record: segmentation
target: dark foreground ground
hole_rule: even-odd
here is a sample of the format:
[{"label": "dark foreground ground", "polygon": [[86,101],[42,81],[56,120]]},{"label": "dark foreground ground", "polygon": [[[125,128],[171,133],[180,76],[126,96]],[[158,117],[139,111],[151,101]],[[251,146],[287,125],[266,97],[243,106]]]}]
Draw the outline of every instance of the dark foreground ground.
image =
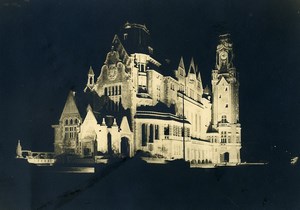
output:
[{"label": "dark foreground ground", "polygon": [[17,160],[8,169],[1,172],[0,189],[0,209],[129,209],[256,209],[300,209],[300,167],[287,165],[247,166],[210,169],[190,169],[179,163],[171,165],[149,165],[136,158],[123,161],[98,170],[96,174],[74,174],[54,173],[48,168],[32,167],[24,162]]}]

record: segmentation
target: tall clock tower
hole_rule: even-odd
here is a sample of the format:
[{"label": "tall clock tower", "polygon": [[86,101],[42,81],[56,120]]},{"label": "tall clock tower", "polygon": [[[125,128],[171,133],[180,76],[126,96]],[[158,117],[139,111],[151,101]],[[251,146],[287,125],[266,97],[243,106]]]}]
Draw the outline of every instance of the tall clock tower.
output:
[{"label": "tall clock tower", "polygon": [[241,134],[241,128],[239,122],[239,83],[236,69],[233,64],[233,59],[234,57],[232,45],[229,34],[219,35],[219,43],[216,50],[216,63],[215,68],[212,72],[212,93],[213,97],[212,116],[212,126],[219,132],[219,138],[217,143],[221,143],[222,146],[217,155],[216,155],[220,162],[240,162]]}]

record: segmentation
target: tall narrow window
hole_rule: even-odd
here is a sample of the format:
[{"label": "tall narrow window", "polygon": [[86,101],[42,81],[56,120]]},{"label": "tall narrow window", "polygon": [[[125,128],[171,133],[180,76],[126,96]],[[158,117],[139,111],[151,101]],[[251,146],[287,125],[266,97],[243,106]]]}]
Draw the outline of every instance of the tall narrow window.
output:
[{"label": "tall narrow window", "polygon": [[107,87],[105,87],[104,90],[104,94],[106,97],[108,93],[107,92]]},{"label": "tall narrow window", "polygon": [[112,94],[110,95],[114,95],[114,86],[112,86]]},{"label": "tall narrow window", "polygon": [[143,64],[141,64],[141,72],[145,72],[145,65]]},{"label": "tall narrow window", "polygon": [[142,146],[146,146],[147,144],[147,125],[146,124],[142,124]]},{"label": "tall narrow window", "polygon": [[155,125],[155,138],[156,140],[159,139],[159,126],[157,125]]},{"label": "tall narrow window", "polygon": [[164,135],[169,135],[170,132],[169,129],[170,131],[169,126],[168,124],[165,128],[164,126]]},{"label": "tall narrow window", "polygon": [[110,97],[111,93],[111,87],[109,87],[108,90],[108,94]]},{"label": "tall narrow window", "polygon": [[226,115],[222,115],[222,120],[221,121],[222,123],[226,123],[227,122]]},{"label": "tall narrow window", "polygon": [[149,137],[149,143],[153,143],[153,138],[154,140],[153,136],[154,137],[153,135],[154,131],[153,126],[154,125],[150,124],[150,128]]},{"label": "tall narrow window", "polygon": [[119,95],[121,95],[121,86],[119,86]]}]

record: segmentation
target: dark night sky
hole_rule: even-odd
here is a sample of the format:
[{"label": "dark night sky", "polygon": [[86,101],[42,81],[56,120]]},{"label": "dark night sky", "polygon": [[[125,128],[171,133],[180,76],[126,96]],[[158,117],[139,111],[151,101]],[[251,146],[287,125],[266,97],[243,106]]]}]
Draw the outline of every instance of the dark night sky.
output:
[{"label": "dark night sky", "polygon": [[141,23],[145,23],[151,34],[155,50],[175,62],[179,62],[179,56],[184,56],[186,66],[193,55],[198,64],[204,84],[210,84],[210,73],[215,61],[215,51],[218,34],[230,31],[234,45],[235,64],[240,74],[240,112],[242,127],[243,160],[272,160],[277,156],[286,155],[285,150],[292,151],[292,155],[299,154],[300,148],[299,133],[300,109],[299,74],[300,20],[300,3],[296,1],[243,1],[199,1],[193,0],[177,1],[124,1],[34,0],[21,1],[9,0],[0,0],[0,98],[1,114],[0,151],[5,153],[2,157],[13,157],[18,138],[21,139],[24,148],[36,150],[52,150],[53,136],[51,125],[57,123],[69,90],[73,89],[79,92],[83,90],[86,82],[88,68],[92,64],[97,77],[114,35],[126,21]]}]

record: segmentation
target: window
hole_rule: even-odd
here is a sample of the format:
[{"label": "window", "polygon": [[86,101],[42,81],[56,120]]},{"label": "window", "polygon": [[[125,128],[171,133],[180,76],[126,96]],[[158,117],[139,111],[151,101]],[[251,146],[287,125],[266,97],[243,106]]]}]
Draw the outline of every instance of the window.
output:
[{"label": "window", "polygon": [[146,146],[147,144],[147,125],[146,124],[142,124],[142,146]]},{"label": "window", "polygon": [[124,37],[123,37],[125,41],[127,39],[128,35],[127,33],[124,33]]},{"label": "window", "polygon": [[170,89],[173,90],[174,90],[174,84],[172,82],[171,85]]},{"label": "window", "polygon": [[228,104],[227,105],[226,103],[225,108],[228,108]]},{"label": "window", "polygon": [[173,135],[176,136],[177,136],[177,134],[176,131],[177,133],[176,127],[177,126],[173,125]]},{"label": "window", "polygon": [[221,134],[221,143],[226,143],[226,137],[227,139],[226,135],[226,131],[222,131]]},{"label": "window", "polygon": [[159,126],[157,125],[155,125],[155,138],[156,140],[159,139]]},{"label": "window", "polygon": [[226,115],[222,115],[222,118],[221,123],[226,123],[227,122],[227,118]]},{"label": "window", "polygon": [[141,66],[141,72],[145,72],[145,65],[143,63]]},{"label": "window", "polygon": [[170,131],[169,133],[170,128],[169,130],[169,126],[168,124],[165,128],[164,126],[164,135],[169,135]]},{"label": "window", "polygon": [[183,92],[184,90],[184,86],[182,85],[180,85],[180,91]]},{"label": "window", "polygon": [[119,95],[121,95],[121,86],[119,86]]},{"label": "window", "polygon": [[65,120],[65,125],[68,125],[68,119]]},{"label": "window", "polygon": [[77,137],[77,131],[76,127],[77,129],[76,125],[74,126],[69,126],[65,127],[65,139],[73,139]]},{"label": "window", "polygon": [[114,95],[114,85],[112,88],[112,94],[110,95]]},{"label": "window", "polygon": [[104,95],[107,96],[108,95],[107,88],[106,86],[104,89]]},{"label": "window", "polygon": [[187,128],[187,137],[190,137],[190,130],[191,129]]},{"label": "window", "polygon": [[150,128],[149,137],[149,143],[153,143],[154,137],[153,139],[154,136],[153,135],[154,131],[153,126],[154,125],[150,124]]}]

